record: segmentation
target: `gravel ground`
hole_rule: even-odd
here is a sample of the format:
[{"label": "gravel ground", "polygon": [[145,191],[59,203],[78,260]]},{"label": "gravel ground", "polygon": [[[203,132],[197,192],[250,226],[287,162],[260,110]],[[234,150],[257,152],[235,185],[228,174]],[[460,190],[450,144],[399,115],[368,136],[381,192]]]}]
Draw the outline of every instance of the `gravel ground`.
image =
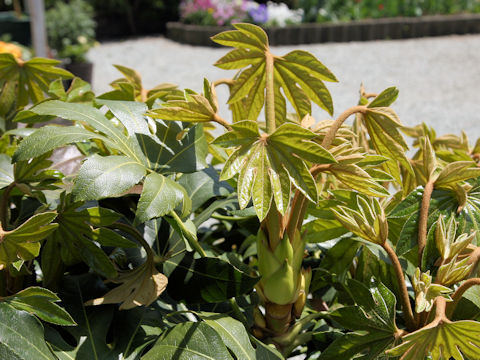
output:
[{"label": "gravel ground", "polygon": [[[390,86],[397,86],[401,93],[393,106],[404,124],[413,125],[424,122],[436,129],[438,135],[449,133],[459,134],[462,129],[466,131],[471,143],[480,135],[480,35],[457,36],[388,41],[317,44],[274,47],[273,52],[281,56],[294,49],[307,50],[319,58],[339,79],[339,83],[326,83],[333,96],[336,115],[357,102],[359,85],[363,83],[368,92],[378,92]],[[203,77],[213,80],[233,76],[233,72],[215,68],[212,64],[227,52],[228,48],[217,48],[195,47],[176,43],[162,37],[147,37],[131,40],[103,43],[90,51],[89,57],[94,63],[93,89],[98,94],[109,90],[108,84],[120,75],[111,64],[119,64],[136,69],[142,76],[145,87],[149,88],[164,82],[177,84],[182,88],[201,90]],[[312,115],[319,121],[329,116],[317,107]],[[220,102],[225,104],[227,93],[220,90],[219,94]],[[222,116],[229,116],[225,105]]]}]

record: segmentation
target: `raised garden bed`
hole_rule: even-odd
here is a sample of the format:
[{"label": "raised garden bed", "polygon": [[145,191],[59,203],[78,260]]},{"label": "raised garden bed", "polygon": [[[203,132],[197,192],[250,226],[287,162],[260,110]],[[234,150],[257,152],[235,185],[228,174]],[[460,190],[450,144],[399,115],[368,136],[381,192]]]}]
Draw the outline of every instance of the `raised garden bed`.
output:
[{"label": "raised garden bed", "polygon": [[[404,17],[362,20],[342,23],[304,24],[281,27],[270,27],[265,29],[269,37],[270,45],[288,45],[333,42],[366,41],[384,39],[399,39],[460,34],[480,33],[480,14],[462,14],[458,15],[443,15],[416,17]],[[201,46],[218,46],[209,38],[222,31],[228,30],[230,27],[189,25],[170,21],[167,25],[167,37],[175,41],[187,44]]]}]

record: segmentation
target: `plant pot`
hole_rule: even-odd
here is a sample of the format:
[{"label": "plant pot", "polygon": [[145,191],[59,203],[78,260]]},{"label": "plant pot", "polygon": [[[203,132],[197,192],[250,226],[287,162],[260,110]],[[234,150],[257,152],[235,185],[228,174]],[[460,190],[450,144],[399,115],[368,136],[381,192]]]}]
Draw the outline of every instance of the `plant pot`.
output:
[{"label": "plant pot", "polygon": [[85,81],[91,83],[92,79],[93,67],[93,63],[91,62],[86,62],[82,63],[73,63],[67,64],[65,65],[65,69],[71,72],[75,76],[80,78]]},{"label": "plant pot", "polygon": [[28,47],[31,43],[30,19],[26,16],[17,17],[13,11],[9,11],[7,12],[0,12],[0,34],[3,35],[9,34],[11,37],[11,41],[17,42]]}]

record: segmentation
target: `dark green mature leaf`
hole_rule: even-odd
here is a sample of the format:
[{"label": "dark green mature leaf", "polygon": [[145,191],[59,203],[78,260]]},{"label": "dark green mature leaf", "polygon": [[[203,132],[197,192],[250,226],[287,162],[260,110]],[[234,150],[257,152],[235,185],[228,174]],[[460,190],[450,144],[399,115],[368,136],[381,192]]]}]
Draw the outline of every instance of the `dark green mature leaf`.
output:
[{"label": "dark green mature leaf", "polygon": [[303,229],[305,232],[305,238],[307,242],[314,243],[318,243],[330,240],[335,239],[349,232],[338,220],[334,219],[316,219],[311,221],[304,225]]},{"label": "dark green mature leaf", "polygon": [[17,310],[7,303],[0,303],[0,317],[3,321],[0,321],[0,358],[7,360],[55,360],[55,357],[48,347],[44,339],[44,331],[40,322],[33,316],[26,312]]},{"label": "dark green mature leaf", "polygon": [[155,136],[147,136],[140,133],[137,137],[141,147],[147,159],[147,165],[150,169],[159,171],[165,173],[178,172],[189,173],[201,170],[207,166],[206,159],[208,152],[208,146],[204,132],[201,124],[188,128],[183,124],[179,122],[158,120],[156,123],[156,132]]},{"label": "dark green mature leaf", "polygon": [[[116,278],[117,272],[111,261],[104,251],[94,243],[94,241],[106,246],[125,247],[135,247],[136,244],[122,237],[118,234],[108,229],[103,228],[100,226],[107,226],[114,222],[119,216],[110,210],[94,207],[81,210],[77,209],[82,205],[82,202],[73,202],[70,196],[61,195],[58,211],[59,215],[56,221],[59,226],[57,230],[47,241],[53,243],[49,245],[59,247],[62,260],[66,265],[73,265],[83,260],[88,265],[96,272],[107,278]],[[42,269],[46,268],[45,275],[48,278],[55,275],[48,270],[56,270],[49,268],[50,262],[42,256]]]},{"label": "dark green mature leaf", "polygon": [[[60,296],[65,304],[67,310],[72,316],[78,325],[70,327],[64,329],[68,334],[67,338],[69,343],[56,331],[48,327],[45,337],[57,357],[62,360],[110,360],[118,357],[117,351],[108,343],[107,336],[112,325],[114,310],[113,306],[106,305],[100,308],[96,307],[85,307],[83,303],[92,293],[98,291],[98,287],[101,282],[99,279],[90,275],[84,275],[78,278],[74,277],[64,278],[62,283]],[[70,344],[73,340],[74,345]]]},{"label": "dark green mature leaf", "polygon": [[99,139],[108,143],[108,140],[103,136],[76,126],[61,127],[57,126],[46,126],[37,130],[32,134],[23,140],[18,147],[14,155],[14,161],[21,161],[40,156],[50,151],[67,144],[93,139]]},{"label": "dark green mature leaf", "polygon": [[471,359],[477,359],[480,352],[480,322],[465,320],[454,322],[443,322],[429,327],[423,328],[407,335],[402,338],[404,342],[386,353],[391,356],[401,356],[401,360],[416,360],[429,355],[434,359],[464,359],[464,357]]},{"label": "dark green mature leaf", "polygon": [[[239,296],[250,292],[259,279],[237,268],[228,262],[221,259],[206,257],[197,259],[193,259],[191,255],[187,255],[169,276],[169,282],[176,285],[167,289],[169,295],[178,300],[182,299],[190,303],[201,303],[208,302],[212,303],[225,301],[232,297]],[[168,264],[170,260],[165,261]]]},{"label": "dark green mature leaf", "polygon": [[203,321],[215,330],[220,336],[223,342],[230,351],[234,354],[237,359],[252,360],[256,360],[255,350],[250,342],[249,335],[241,322],[223,314],[204,314],[200,314]]},{"label": "dark green mature leaf", "polygon": [[0,154],[0,189],[2,189],[14,182],[13,165],[11,162],[12,161],[10,157],[8,155],[4,154]]},{"label": "dark green mature leaf", "polygon": [[10,231],[0,230],[0,270],[11,264],[19,260],[31,260],[38,256],[41,246],[40,241],[44,239],[56,230],[58,225],[50,223],[56,218],[57,214],[53,212],[48,212],[35,215],[30,218],[21,225]]},{"label": "dark green mature leaf", "polygon": [[178,182],[186,191],[192,201],[192,211],[196,210],[208,200],[217,196],[226,196],[232,193],[235,190],[226,182],[220,181],[218,172],[212,167],[210,167],[201,171],[189,174],[182,175]]},{"label": "dark green mature leaf", "polygon": [[165,176],[155,173],[150,173],[145,179],[143,189],[138,204],[136,214],[136,221],[142,223],[153,218],[164,216],[175,208],[184,198],[188,197],[182,186]]},{"label": "dark green mature leaf", "polygon": [[141,134],[150,135],[148,124],[144,116],[148,109],[148,108],[144,103],[129,101],[123,101],[103,100],[97,99],[96,103],[107,106],[107,107],[113,114],[125,127],[129,136],[135,136],[135,134]]},{"label": "dark green mature leaf", "polygon": [[125,156],[111,156],[101,157],[94,154],[82,164],[75,182],[73,193],[77,200],[95,200],[118,195],[128,190],[141,181],[146,172],[145,167]]},{"label": "dark green mature leaf", "polygon": [[69,314],[61,307],[54,303],[60,301],[60,298],[55,294],[49,290],[39,287],[29,287],[17,293],[13,296],[4,299],[4,301],[8,303],[17,309],[26,311],[37,316],[41,319],[48,322],[64,326],[71,326],[76,324]]},{"label": "dark green mature leaf", "polygon": [[87,104],[72,103],[68,103],[57,100],[52,100],[38,104],[28,110],[40,115],[53,115],[68,120],[84,122],[105,136],[105,138],[101,138],[107,146],[120,151],[124,154],[140,164],[145,164],[145,158],[136,139],[125,135],[120,129],[115,126],[113,121],[107,119],[101,111]]},{"label": "dark green mature leaf", "polygon": [[319,359],[338,359],[339,356],[346,359],[350,359],[357,354],[363,354],[360,359],[375,359],[391,346],[395,340],[394,334],[397,329],[395,323],[395,315],[396,299],[393,293],[380,282],[373,282],[369,288],[357,281],[350,279],[347,283],[347,290],[352,294],[352,298],[357,302],[358,306],[350,306],[337,309],[330,314],[332,318],[346,328],[358,332],[348,333],[334,341],[322,354]]},{"label": "dark green mature leaf", "polygon": [[408,147],[398,129],[402,126],[396,114],[390,108],[382,107],[377,107],[373,108],[368,108],[364,116],[365,124],[374,147],[378,154],[391,159],[384,164],[388,173],[394,177],[400,185],[401,179],[399,164],[407,171],[413,175],[413,170],[405,153]]},{"label": "dark green mature leaf", "polygon": [[284,360],[284,358],[273,345],[267,345],[255,338],[253,338],[253,341],[256,346],[256,359],[269,360]]},{"label": "dark green mature leaf", "polygon": [[184,360],[198,359],[221,360],[229,360],[233,359],[222,340],[219,334],[211,327],[204,322],[186,322],[181,323],[170,329],[158,340],[150,351],[142,357],[142,360],[169,360],[173,359]]}]

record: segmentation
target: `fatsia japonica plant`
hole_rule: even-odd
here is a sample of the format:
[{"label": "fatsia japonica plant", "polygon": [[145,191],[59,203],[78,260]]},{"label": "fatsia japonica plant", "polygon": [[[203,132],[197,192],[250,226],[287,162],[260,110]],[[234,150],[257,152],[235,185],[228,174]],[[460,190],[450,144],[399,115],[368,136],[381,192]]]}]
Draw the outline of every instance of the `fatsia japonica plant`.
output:
[{"label": "fatsia japonica plant", "polygon": [[[331,71],[307,51],[296,50],[284,55],[273,54],[264,30],[251,24],[234,24],[235,29],[218,34],[211,40],[232,48],[214,65],[238,72],[232,79],[204,80],[201,93],[167,83],[145,90],[138,72],[116,65],[123,77],[111,83],[113,90],[97,97],[82,80],[75,78],[67,91],[60,80],[72,76],[48,60],[32,59],[30,64],[7,54],[0,54],[0,115],[3,121],[0,164],[0,354],[7,359],[283,359],[297,354],[307,359],[479,359],[480,348],[480,295],[478,231],[480,226],[480,142],[471,147],[465,134],[439,136],[425,124],[410,128],[403,126],[391,106],[399,92],[393,87],[376,94],[360,89],[360,102],[332,120],[314,121],[310,110],[317,105],[332,117],[334,104],[325,83],[338,81]],[[227,86],[231,119],[222,118],[215,89]],[[409,158],[406,134],[416,150]]]}]

